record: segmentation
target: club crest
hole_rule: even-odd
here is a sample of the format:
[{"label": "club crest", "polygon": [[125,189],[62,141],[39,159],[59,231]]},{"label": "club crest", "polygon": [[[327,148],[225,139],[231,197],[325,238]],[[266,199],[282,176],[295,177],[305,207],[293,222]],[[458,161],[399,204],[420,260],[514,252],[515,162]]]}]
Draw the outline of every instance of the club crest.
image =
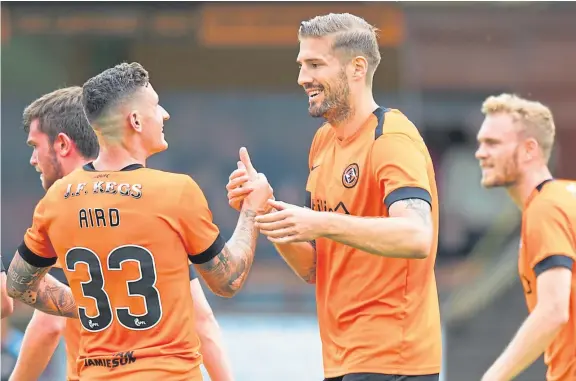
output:
[{"label": "club crest", "polygon": [[342,177],[342,182],[345,188],[352,188],[357,184],[359,177],[359,166],[355,163],[348,165],[344,171]]}]

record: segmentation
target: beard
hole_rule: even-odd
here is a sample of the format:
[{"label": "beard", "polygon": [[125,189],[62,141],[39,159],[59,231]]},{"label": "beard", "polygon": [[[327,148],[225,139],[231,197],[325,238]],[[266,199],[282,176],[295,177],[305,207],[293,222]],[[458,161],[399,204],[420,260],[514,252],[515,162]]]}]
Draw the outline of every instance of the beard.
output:
[{"label": "beard", "polygon": [[47,168],[44,168],[42,172],[43,180],[43,189],[47,190],[58,180],[65,176],[61,165],[57,159],[56,154],[53,148],[51,148],[49,160],[50,162]]},{"label": "beard", "polygon": [[503,187],[507,188],[517,185],[520,175],[518,160],[518,147],[516,147],[511,158],[505,162],[501,171],[494,175],[490,181],[485,181],[482,178],[482,185],[486,188],[490,188]]},{"label": "beard", "polygon": [[352,112],[349,102],[350,93],[350,89],[345,71],[341,70],[333,84],[329,84],[326,86],[320,86],[324,99],[319,105],[311,104],[309,108],[309,114],[313,117],[317,118],[322,117],[326,119],[329,123],[335,123],[343,121],[349,118]]}]

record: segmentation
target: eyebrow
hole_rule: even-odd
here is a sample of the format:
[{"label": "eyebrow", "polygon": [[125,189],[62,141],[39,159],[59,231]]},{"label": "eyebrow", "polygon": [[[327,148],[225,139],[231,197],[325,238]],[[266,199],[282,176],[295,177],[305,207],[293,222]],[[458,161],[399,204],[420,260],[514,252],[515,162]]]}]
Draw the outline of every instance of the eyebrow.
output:
[{"label": "eyebrow", "polygon": [[500,139],[499,139],[491,137],[477,137],[477,141],[480,142],[485,142],[492,143],[499,142],[502,140]]},{"label": "eyebrow", "polygon": [[316,61],[323,61],[323,59],[321,58],[308,58],[301,60],[302,59],[297,59],[296,62],[297,63],[299,64],[307,62]]}]

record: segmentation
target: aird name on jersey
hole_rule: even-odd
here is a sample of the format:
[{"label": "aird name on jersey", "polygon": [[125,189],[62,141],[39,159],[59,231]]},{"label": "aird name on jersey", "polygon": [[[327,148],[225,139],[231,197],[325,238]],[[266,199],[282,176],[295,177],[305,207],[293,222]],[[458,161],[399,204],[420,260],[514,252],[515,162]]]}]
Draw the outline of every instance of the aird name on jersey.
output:
[{"label": "aird name on jersey", "polygon": [[115,208],[106,209],[98,208],[91,209],[93,208],[79,209],[78,219],[79,218],[79,228],[116,227],[120,225],[120,211]]},{"label": "aird name on jersey", "polygon": [[138,199],[142,197],[142,185],[138,184],[118,183],[110,181],[95,181],[92,183],[86,183],[68,184],[64,195],[64,199],[67,199],[71,197],[77,197],[82,195],[97,194],[117,194],[123,196],[129,196],[135,199]]}]

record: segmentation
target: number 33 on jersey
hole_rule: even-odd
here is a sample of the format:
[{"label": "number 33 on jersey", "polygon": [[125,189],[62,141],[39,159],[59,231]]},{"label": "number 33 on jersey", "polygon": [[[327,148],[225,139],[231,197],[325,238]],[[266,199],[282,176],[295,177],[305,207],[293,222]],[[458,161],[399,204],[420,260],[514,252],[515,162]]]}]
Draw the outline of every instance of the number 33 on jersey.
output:
[{"label": "number 33 on jersey", "polygon": [[[189,259],[196,263],[205,262],[221,251],[225,243],[214,224],[206,199],[197,184],[188,176],[158,171],[134,165],[117,172],[97,172],[90,163],[53,185],[36,207],[32,225],[26,233],[18,252],[31,264],[39,267],[52,266],[59,258],[78,306],[82,328],[81,339],[83,343],[78,361],[81,378],[89,380],[105,380],[113,369],[115,380],[156,379],[200,379],[199,341],[194,328],[193,306],[189,286]],[[130,353],[131,361],[113,361],[123,353]],[[163,363],[162,367],[150,365],[160,358]]]}]

